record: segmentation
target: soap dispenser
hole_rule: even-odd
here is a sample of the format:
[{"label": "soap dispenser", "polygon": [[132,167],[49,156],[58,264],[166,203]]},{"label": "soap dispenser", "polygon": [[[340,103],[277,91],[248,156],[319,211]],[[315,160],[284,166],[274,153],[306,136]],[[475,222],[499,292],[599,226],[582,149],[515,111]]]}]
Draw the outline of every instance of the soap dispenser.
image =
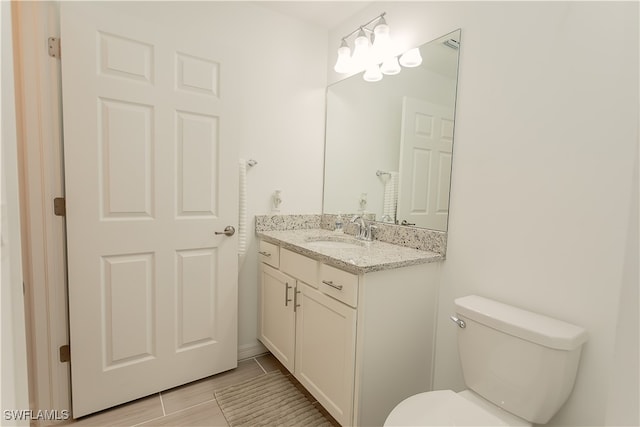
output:
[{"label": "soap dispenser", "polygon": [[335,230],[334,228],[335,233],[342,234],[343,232],[343,220],[342,216],[340,212],[338,212],[335,222]]}]

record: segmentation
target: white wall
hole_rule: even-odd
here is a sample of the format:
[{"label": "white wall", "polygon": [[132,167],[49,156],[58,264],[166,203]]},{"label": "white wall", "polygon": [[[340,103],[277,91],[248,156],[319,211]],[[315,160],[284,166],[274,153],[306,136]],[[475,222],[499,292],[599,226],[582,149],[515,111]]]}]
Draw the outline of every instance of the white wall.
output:
[{"label": "white wall", "polygon": [[[330,32],[327,69],[330,83],[338,78],[332,69],[340,37],[385,10],[392,35],[404,50],[461,27],[462,32],[447,259],[442,268],[435,382],[437,388],[463,388],[453,324],[447,320],[456,297],[475,293],[581,325],[589,331],[590,338],[585,347],[573,394],[550,425],[604,425],[609,405],[618,390],[638,389],[638,377],[628,381],[609,381],[613,373],[637,372],[637,366],[614,367],[615,362],[630,360],[613,356],[637,352],[638,323],[621,332],[621,337],[637,337],[629,341],[615,338],[626,317],[622,310],[637,309],[637,303],[619,307],[621,295],[637,295],[637,225],[637,210],[630,209],[638,197],[638,182],[633,173],[638,141],[638,4],[627,2],[378,2]],[[638,425],[637,399],[632,407],[627,403],[618,424]]]},{"label": "white wall", "polygon": [[[29,410],[24,308],[21,254],[16,136],[12,44],[11,6],[9,2],[2,2],[0,12],[1,26],[1,56],[2,60],[1,105],[2,118],[1,131],[2,139],[1,166],[1,229],[1,285],[0,298],[2,315],[0,319],[2,340],[0,356],[1,371],[0,410]],[[7,420],[3,411],[0,425],[28,425],[28,420]]]},{"label": "white wall", "polygon": [[257,299],[258,277],[257,241],[254,228],[254,215],[271,213],[271,196],[276,189],[282,190],[280,213],[319,213],[322,209],[323,158],[324,146],[324,115],[326,76],[324,69],[327,59],[327,31],[263,7],[245,4],[243,21],[234,24],[244,26],[247,36],[246,43],[255,43],[251,56],[246,58],[245,78],[240,119],[245,124],[242,134],[238,135],[239,157],[247,159],[253,158],[259,163],[247,171],[247,216],[249,221],[247,254],[240,259],[239,292],[239,344],[242,354],[257,345]]}]

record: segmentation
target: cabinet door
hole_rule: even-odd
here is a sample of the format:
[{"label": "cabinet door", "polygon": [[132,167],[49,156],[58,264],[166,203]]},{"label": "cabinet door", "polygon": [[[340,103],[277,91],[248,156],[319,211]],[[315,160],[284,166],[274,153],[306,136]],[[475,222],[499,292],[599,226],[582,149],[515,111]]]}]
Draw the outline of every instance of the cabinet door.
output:
[{"label": "cabinet door", "polygon": [[298,282],[296,330],[296,359],[295,376],[313,395],[341,425],[352,425],[354,378],[356,326],[356,311],[305,284]]},{"label": "cabinet door", "polygon": [[273,268],[261,263],[260,272],[260,305],[259,336],[260,340],[289,371],[294,372],[295,328],[295,315],[293,303],[295,280]]}]

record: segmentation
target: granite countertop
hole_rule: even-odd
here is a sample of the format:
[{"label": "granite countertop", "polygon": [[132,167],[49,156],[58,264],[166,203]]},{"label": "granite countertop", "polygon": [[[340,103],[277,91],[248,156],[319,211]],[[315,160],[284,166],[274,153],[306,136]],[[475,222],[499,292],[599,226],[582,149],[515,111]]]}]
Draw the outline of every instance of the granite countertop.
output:
[{"label": "granite countertop", "polygon": [[[379,241],[367,242],[356,240],[352,235],[340,234],[324,229],[298,229],[296,230],[260,231],[256,234],[264,240],[341,269],[357,274],[398,268],[413,265],[444,260],[443,256],[437,253],[409,248]],[[314,245],[312,241],[340,241],[354,244],[358,246],[343,248],[337,247],[329,247]]]}]

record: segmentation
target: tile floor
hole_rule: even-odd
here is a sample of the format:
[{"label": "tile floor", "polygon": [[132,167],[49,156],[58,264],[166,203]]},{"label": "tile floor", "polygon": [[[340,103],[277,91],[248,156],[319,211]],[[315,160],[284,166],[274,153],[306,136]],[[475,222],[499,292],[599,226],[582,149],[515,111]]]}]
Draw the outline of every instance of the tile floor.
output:
[{"label": "tile floor", "polygon": [[290,374],[272,354],[266,354],[257,357],[240,361],[236,369],[219,374],[109,409],[66,423],[64,427],[97,426],[215,426],[228,426],[226,421],[214,397],[214,390],[226,387],[274,370],[281,370],[318,408],[335,427],[340,426]]}]

